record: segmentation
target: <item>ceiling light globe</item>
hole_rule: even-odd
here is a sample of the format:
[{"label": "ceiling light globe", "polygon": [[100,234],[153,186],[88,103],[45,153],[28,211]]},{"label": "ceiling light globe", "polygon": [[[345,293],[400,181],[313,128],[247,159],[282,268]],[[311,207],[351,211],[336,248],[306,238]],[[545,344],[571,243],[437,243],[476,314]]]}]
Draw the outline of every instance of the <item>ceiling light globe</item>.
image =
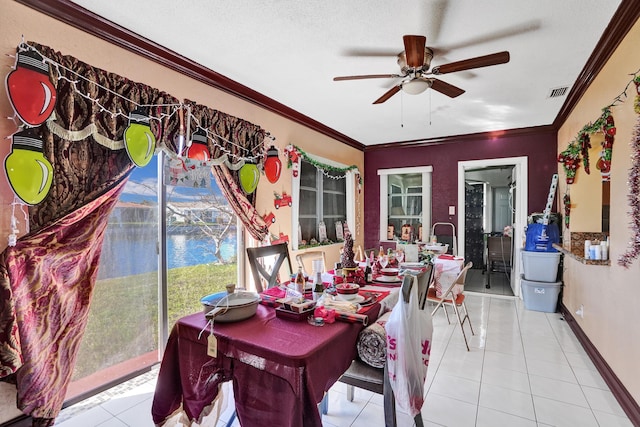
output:
[{"label": "ceiling light globe", "polygon": [[413,79],[402,83],[402,90],[407,93],[412,95],[416,95],[422,93],[426,90],[431,87],[431,82],[426,79],[417,78]]}]

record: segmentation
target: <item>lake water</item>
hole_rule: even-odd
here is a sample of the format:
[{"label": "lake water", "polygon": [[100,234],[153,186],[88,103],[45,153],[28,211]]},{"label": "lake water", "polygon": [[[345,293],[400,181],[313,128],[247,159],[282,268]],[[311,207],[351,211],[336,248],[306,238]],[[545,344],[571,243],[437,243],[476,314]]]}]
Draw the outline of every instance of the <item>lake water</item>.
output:
[{"label": "lake water", "polygon": [[[104,279],[139,274],[158,270],[157,241],[157,231],[154,227],[130,226],[108,227],[105,236],[98,275],[98,279]],[[168,234],[167,240],[168,269],[218,262],[214,254],[215,248],[213,240],[204,234],[195,232],[187,234]],[[237,256],[236,249],[237,239],[235,231],[221,243],[221,259],[228,261]]]}]

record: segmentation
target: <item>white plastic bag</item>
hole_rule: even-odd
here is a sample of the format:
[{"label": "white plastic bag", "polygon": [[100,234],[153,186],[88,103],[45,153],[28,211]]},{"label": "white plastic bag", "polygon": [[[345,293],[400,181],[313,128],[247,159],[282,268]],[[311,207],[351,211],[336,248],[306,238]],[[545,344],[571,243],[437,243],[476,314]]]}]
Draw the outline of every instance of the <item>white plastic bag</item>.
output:
[{"label": "white plastic bag", "polygon": [[387,369],[389,380],[395,395],[398,406],[413,417],[420,412],[424,399],[424,385],[427,373],[433,328],[430,313],[426,310],[420,310],[418,301],[417,278],[414,276],[410,294],[409,303],[405,302],[401,292],[400,296],[385,326],[387,337]]}]

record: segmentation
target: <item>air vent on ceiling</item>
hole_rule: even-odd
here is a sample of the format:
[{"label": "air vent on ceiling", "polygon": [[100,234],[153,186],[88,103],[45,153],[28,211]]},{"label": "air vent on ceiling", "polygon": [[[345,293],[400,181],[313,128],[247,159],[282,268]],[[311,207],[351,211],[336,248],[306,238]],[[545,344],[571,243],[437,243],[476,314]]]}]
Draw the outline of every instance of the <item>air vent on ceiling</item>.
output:
[{"label": "air vent on ceiling", "polygon": [[564,87],[559,87],[551,89],[548,96],[549,98],[558,97],[564,96],[568,90],[568,86],[562,86]]}]

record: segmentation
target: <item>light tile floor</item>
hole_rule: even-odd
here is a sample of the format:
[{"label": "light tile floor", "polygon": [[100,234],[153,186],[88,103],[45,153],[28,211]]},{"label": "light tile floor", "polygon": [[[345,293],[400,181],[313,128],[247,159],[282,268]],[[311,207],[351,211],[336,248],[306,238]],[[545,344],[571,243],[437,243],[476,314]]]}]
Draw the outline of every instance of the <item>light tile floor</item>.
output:
[{"label": "light tile floor", "polygon": [[[474,294],[469,293],[466,299],[476,335],[470,338],[471,351],[466,350],[458,324],[448,324],[443,313],[439,311],[434,317],[433,349],[425,389],[426,399],[421,413],[426,426],[478,427],[557,426],[632,426],[594,366],[559,313],[547,313],[525,310],[522,301],[512,298]],[[157,367],[149,373],[62,411],[56,425],[62,427],[138,427],[153,426],[150,411],[157,372]],[[322,418],[325,427],[375,427],[384,426],[382,396],[357,389],[354,402],[347,402],[345,384],[336,383],[329,393],[329,414]],[[398,412],[398,426],[413,426],[413,421],[407,413]],[[234,408],[229,407],[222,415],[216,426],[224,426]],[[236,419],[234,426],[240,426]]]}]

